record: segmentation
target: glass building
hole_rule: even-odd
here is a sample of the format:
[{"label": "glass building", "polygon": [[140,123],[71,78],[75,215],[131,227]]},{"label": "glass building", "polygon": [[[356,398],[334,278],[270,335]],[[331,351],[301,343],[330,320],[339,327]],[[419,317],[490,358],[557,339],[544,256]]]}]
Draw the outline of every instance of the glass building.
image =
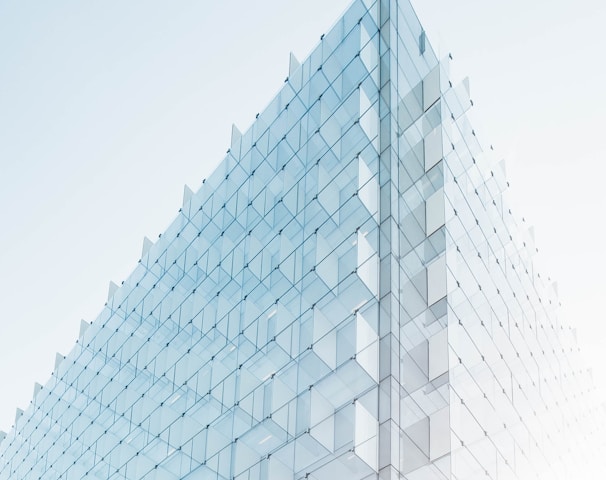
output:
[{"label": "glass building", "polygon": [[356,0],[302,64],[292,57],[288,77],[282,89],[244,134],[234,128],[228,155],[195,194],[187,188],[179,215],[156,243],[145,242],[142,257],[127,281],[111,290],[105,307],[91,326],[83,322],[78,342],[66,358],[58,355],[53,375],[44,386],[38,385],[28,410],[18,411],[14,427],[0,445],[0,479],[185,479],[189,480],[380,479],[571,479],[592,459],[590,449],[571,447],[590,444],[602,414],[591,394],[591,380],[579,361],[573,330],[557,318],[557,289],[533,269],[534,246],[531,229],[515,222],[502,196],[507,186],[503,165],[481,148],[465,113],[472,105],[466,80],[455,86],[449,80],[448,61],[437,58],[407,0]]}]

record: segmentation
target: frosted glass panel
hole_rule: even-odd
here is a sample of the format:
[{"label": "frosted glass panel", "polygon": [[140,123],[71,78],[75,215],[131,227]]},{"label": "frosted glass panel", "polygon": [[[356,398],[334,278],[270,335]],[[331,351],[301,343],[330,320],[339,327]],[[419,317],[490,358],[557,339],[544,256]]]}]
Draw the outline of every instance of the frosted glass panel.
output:
[{"label": "frosted glass panel", "polygon": [[430,460],[435,460],[446,454],[450,451],[450,416],[448,408],[443,408],[430,416]]},{"label": "frosted glass panel", "polygon": [[425,170],[428,171],[442,159],[442,128],[436,128],[427,135],[424,140],[425,166]]},{"label": "frosted glass panel", "polygon": [[427,111],[431,105],[433,105],[440,97],[440,70],[439,66],[435,66],[430,72],[423,80],[423,102],[424,110]]},{"label": "frosted glass panel", "polygon": [[446,269],[446,257],[442,256],[431,263],[427,268],[427,299],[428,305],[432,305],[445,296],[447,292]]},{"label": "frosted glass panel", "polygon": [[445,219],[445,202],[443,189],[440,189],[429,197],[426,202],[426,234],[429,236],[442,226],[444,225]]},{"label": "frosted glass panel", "polygon": [[428,353],[429,359],[429,381],[433,380],[448,371],[448,345],[447,330],[446,328],[429,338],[429,349]]}]

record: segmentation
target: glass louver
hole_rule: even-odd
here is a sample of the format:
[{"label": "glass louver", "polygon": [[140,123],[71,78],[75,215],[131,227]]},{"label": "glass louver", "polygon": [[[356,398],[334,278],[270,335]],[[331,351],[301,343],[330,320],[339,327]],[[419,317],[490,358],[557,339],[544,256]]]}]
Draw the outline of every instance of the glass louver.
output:
[{"label": "glass louver", "polygon": [[187,192],[179,215],[155,244],[147,244],[139,264],[90,326],[84,325],[77,344],[67,357],[58,357],[54,372],[0,446],[0,479],[186,479],[190,480],[377,479],[573,478],[569,474],[585,457],[569,453],[569,446],[592,432],[593,403],[585,393],[590,383],[575,356],[572,332],[558,321],[556,292],[533,271],[534,246],[530,232],[514,222],[502,198],[506,187],[502,165],[481,149],[465,114],[470,105],[468,83],[450,84],[447,61],[437,59],[409,3],[356,0],[301,65],[293,57],[287,82],[245,134],[234,129],[229,154],[196,193]]}]

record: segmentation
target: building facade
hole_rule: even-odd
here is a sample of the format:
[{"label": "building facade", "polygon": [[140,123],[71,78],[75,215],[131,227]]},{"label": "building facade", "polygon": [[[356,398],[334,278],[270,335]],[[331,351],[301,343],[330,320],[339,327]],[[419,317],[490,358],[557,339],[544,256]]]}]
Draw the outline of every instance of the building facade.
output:
[{"label": "building facade", "polygon": [[579,466],[592,460],[588,449],[571,449],[591,439],[599,413],[590,397],[590,380],[580,365],[572,330],[558,321],[556,288],[534,270],[532,231],[515,222],[502,198],[507,185],[503,166],[481,148],[465,113],[472,105],[466,80],[455,86],[448,79],[448,59],[438,61],[408,1],[356,0],[302,64],[292,56],[288,78],[280,92],[244,134],[234,127],[229,154],[195,194],[187,188],[179,215],[154,245],[146,240],[142,257],[130,277],[119,287],[112,288],[105,308],[91,325],[83,323],[78,343],[66,357],[58,356],[52,378],[37,388],[30,408],[18,413],[14,428],[0,444],[0,479],[173,479],[203,480],[311,479],[485,479],[574,478]]}]

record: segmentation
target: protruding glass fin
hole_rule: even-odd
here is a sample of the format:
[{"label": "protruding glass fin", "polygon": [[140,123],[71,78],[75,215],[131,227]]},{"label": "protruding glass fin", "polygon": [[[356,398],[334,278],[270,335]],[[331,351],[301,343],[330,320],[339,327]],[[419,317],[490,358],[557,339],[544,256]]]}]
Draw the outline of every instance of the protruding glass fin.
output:
[{"label": "protruding glass fin", "polygon": [[153,243],[147,236],[143,238],[142,253],[142,257],[146,255],[149,251],[153,245]]},{"label": "protruding glass fin", "polygon": [[461,83],[464,87],[466,91],[467,95],[468,99],[469,98],[471,94],[470,91],[470,82],[469,77],[465,77],[462,81]]},{"label": "protruding glass fin", "polygon": [[43,388],[41,384],[37,382],[35,382],[34,385],[33,397],[35,398],[37,395],[42,389]]},{"label": "protruding glass fin", "polygon": [[300,63],[293,53],[291,51],[289,59],[289,76],[293,75],[293,74],[301,65]]},{"label": "protruding glass fin", "polygon": [[61,363],[65,358],[65,356],[57,352],[56,354],[55,361],[55,368],[54,366],[55,373]]},{"label": "protruding glass fin", "polygon": [[109,282],[108,295],[108,301],[109,301],[117,290],[118,289],[118,285],[112,281]]},{"label": "protruding glass fin", "polygon": [[183,203],[182,206],[185,207],[186,205],[191,199],[193,195],[193,191],[191,189],[188,185],[184,185],[183,199]]},{"label": "protruding glass fin", "polygon": [[86,331],[90,325],[89,323],[82,319],[80,324],[79,337],[81,339]]},{"label": "protruding glass fin", "polygon": [[231,143],[232,148],[237,141],[241,140],[242,134],[238,128],[235,124],[232,124]]}]

